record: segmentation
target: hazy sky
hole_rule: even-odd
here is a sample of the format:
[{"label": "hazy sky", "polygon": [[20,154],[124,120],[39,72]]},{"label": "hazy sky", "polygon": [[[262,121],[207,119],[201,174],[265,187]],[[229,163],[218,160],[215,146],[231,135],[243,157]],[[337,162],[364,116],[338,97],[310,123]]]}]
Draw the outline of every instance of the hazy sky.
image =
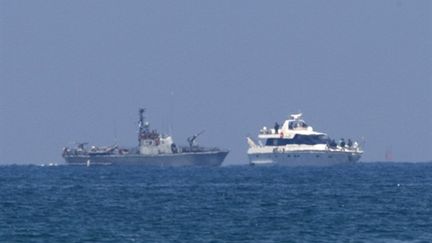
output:
[{"label": "hazy sky", "polygon": [[224,164],[246,163],[246,135],[255,136],[262,125],[271,126],[276,121],[281,122],[291,113],[301,111],[309,124],[335,138],[364,138],[366,143],[363,161],[383,161],[386,150],[391,150],[396,161],[423,161],[432,159],[432,1],[302,1],[201,1],[111,1],[103,0],[81,1],[38,1],[0,0],[0,163],[38,163],[61,162],[62,147],[81,140],[104,146],[116,143],[131,146],[136,145],[138,107],[147,107],[150,123],[161,132],[168,132],[171,125],[176,144],[185,144],[186,137],[202,130],[206,131],[199,140],[201,145],[218,146],[232,150]]}]

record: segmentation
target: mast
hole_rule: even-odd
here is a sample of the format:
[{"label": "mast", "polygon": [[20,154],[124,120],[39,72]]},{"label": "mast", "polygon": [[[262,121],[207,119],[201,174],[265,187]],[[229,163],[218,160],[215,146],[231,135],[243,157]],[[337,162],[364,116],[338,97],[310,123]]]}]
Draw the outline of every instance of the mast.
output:
[{"label": "mast", "polygon": [[144,115],[145,109],[141,108],[139,110],[139,122],[138,127],[139,129],[138,134],[138,138],[139,146],[141,146],[141,136],[144,131],[144,118],[145,120]]}]

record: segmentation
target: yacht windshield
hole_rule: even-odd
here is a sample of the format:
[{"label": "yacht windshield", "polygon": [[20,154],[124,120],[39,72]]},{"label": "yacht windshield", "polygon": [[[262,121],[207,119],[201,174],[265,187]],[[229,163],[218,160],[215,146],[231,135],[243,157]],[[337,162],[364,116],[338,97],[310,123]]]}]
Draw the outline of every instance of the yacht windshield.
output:
[{"label": "yacht windshield", "polygon": [[294,120],[296,121],[291,121],[289,124],[289,129],[303,128],[307,128],[309,126],[302,120]]}]

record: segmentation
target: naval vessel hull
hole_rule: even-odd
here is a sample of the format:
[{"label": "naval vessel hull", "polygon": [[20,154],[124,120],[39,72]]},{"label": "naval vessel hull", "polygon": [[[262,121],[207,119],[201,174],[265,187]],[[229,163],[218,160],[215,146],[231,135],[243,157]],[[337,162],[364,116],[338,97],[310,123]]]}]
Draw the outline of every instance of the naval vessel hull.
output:
[{"label": "naval vessel hull", "polygon": [[196,152],[184,153],[164,154],[152,155],[132,154],[122,155],[118,154],[104,155],[71,155],[63,156],[66,162],[71,165],[137,165],[160,166],[220,166],[227,155],[229,151],[208,151],[204,152]]},{"label": "naval vessel hull", "polygon": [[342,164],[351,164],[356,163],[360,158],[362,154],[354,152],[328,151],[289,151],[291,152],[279,153],[258,153],[248,154],[250,164],[252,165],[271,164],[289,166],[328,166]]}]

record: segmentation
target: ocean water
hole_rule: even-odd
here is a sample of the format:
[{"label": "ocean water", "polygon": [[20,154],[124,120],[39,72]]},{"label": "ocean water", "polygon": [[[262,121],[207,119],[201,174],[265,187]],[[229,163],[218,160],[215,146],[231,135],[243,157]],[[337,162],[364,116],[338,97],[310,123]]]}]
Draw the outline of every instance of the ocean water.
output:
[{"label": "ocean water", "polygon": [[236,166],[216,168],[168,168],[105,166],[54,166],[50,167],[30,166],[0,166],[0,242],[432,242],[432,164],[386,163],[361,163],[356,165],[327,167],[266,167]]}]

